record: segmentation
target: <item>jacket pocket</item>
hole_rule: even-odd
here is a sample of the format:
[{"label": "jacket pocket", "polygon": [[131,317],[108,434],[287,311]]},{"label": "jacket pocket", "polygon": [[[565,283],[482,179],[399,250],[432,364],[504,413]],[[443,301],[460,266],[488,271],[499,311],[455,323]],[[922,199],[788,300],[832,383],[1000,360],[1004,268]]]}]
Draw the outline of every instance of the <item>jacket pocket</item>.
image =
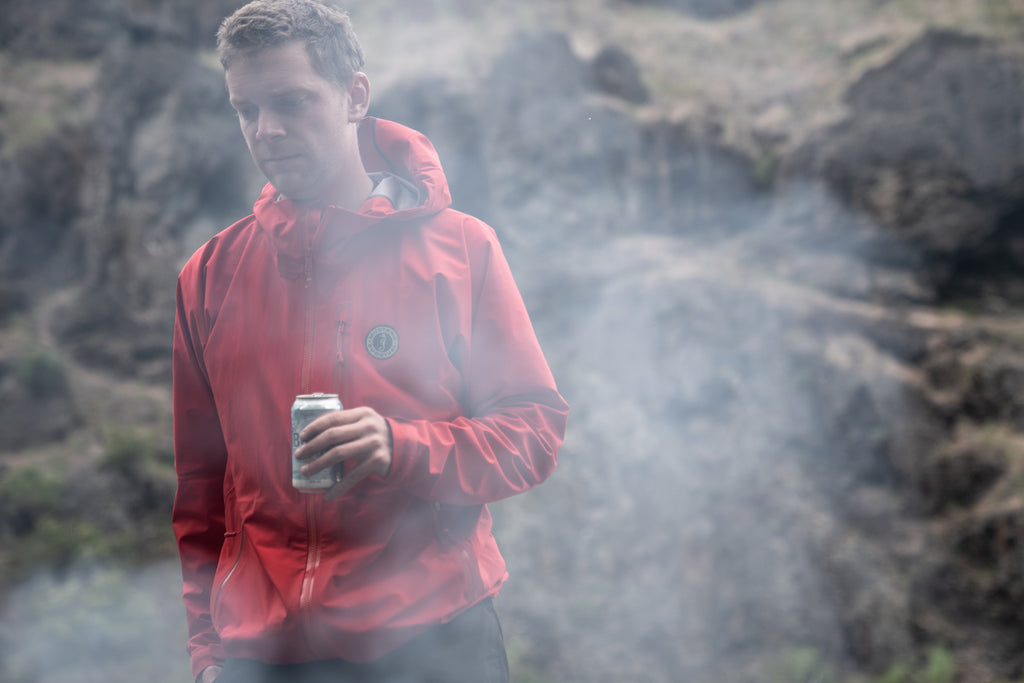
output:
[{"label": "jacket pocket", "polygon": [[286,614],[286,608],[265,570],[243,527],[240,531],[226,533],[221,565],[216,574],[212,598],[211,617],[214,627],[222,640],[251,640],[284,621]]},{"label": "jacket pocket", "polygon": [[[237,571],[242,558],[243,543],[245,539],[244,530],[226,532],[217,571],[215,575],[211,600],[211,616],[214,626],[219,631],[218,623],[220,621],[218,617],[225,589]],[[225,562],[226,558],[230,558],[230,562]]]}]

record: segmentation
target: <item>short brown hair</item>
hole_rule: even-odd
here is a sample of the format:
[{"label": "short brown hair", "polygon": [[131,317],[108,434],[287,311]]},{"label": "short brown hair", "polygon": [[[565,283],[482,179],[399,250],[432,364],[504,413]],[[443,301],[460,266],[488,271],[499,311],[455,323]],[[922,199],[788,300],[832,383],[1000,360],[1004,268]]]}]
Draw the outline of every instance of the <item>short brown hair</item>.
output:
[{"label": "short brown hair", "polygon": [[354,73],[363,70],[365,62],[364,54],[352,27],[351,21],[347,13],[317,0],[254,0],[236,11],[223,21],[217,33],[217,51],[222,65],[226,70],[233,60],[248,53],[277,46],[295,40],[300,40],[305,43],[313,68],[326,79],[344,85],[349,82]]}]

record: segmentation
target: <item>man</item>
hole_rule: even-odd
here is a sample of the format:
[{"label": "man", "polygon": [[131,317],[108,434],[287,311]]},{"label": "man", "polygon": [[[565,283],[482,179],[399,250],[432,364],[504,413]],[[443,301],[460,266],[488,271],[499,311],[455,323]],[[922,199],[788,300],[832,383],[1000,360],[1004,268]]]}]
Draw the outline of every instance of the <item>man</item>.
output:
[{"label": "man", "polygon": [[[490,601],[508,576],[493,536],[486,504],[527,490],[543,481],[554,469],[567,415],[493,231],[480,221],[450,209],[450,195],[435,150],[423,136],[398,124],[367,117],[370,92],[361,50],[345,14],[312,0],[256,0],[226,19],[217,36],[228,93],[254,161],[269,180],[250,215],[217,235],[192,256],[179,276],[174,344],[175,464],[179,482],[173,518],[182,563],[193,675],[201,682],[316,681],[508,681],[508,672],[499,624]],[[324,494],[300,493],[291,484],[292,446],[289,411],[297,394],[338,393],[344,408],[316,419],[301,434],[296,456],[307,476],[337,466],[339,480]]]}]

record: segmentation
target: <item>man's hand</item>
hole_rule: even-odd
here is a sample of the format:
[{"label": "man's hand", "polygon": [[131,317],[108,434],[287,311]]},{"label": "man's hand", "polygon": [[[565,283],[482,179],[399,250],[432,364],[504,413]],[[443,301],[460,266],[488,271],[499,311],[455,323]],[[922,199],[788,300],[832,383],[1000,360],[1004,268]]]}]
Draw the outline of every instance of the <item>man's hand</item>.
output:
[{"label": "man's hand", "polygon": [[197,680],[197,683],[214,683],[221,670],[221,667],[216,665],[211,665],[203,670]]},{"label": "man's hand", "polygon": [[304,475],[311,475],[333,465],[344,467],[343,463],[354,461],[355,465],[349,469],[339,481],[326,492],[325,499],[329,500],[339,497],[369,475],[386,476],[390,470],[393,450],[392,436],[388,422],[378,413],[368,406],[328,413],[311,422],[299,435],[302,444],[295,452],[295,458],[309,461],[300,469]]}]

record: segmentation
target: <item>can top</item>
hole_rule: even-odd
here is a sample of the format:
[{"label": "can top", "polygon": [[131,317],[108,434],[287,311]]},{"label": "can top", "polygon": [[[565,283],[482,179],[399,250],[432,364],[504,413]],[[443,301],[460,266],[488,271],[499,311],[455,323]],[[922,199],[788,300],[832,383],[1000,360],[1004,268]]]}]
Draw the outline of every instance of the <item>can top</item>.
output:
[{"label": "can top", "polygon": [[299,395],[295,398],[298,400],[313,400],[334,399],[338,398],[338,394],[334,394],[322,393],[318,392],[316,393]]}]

